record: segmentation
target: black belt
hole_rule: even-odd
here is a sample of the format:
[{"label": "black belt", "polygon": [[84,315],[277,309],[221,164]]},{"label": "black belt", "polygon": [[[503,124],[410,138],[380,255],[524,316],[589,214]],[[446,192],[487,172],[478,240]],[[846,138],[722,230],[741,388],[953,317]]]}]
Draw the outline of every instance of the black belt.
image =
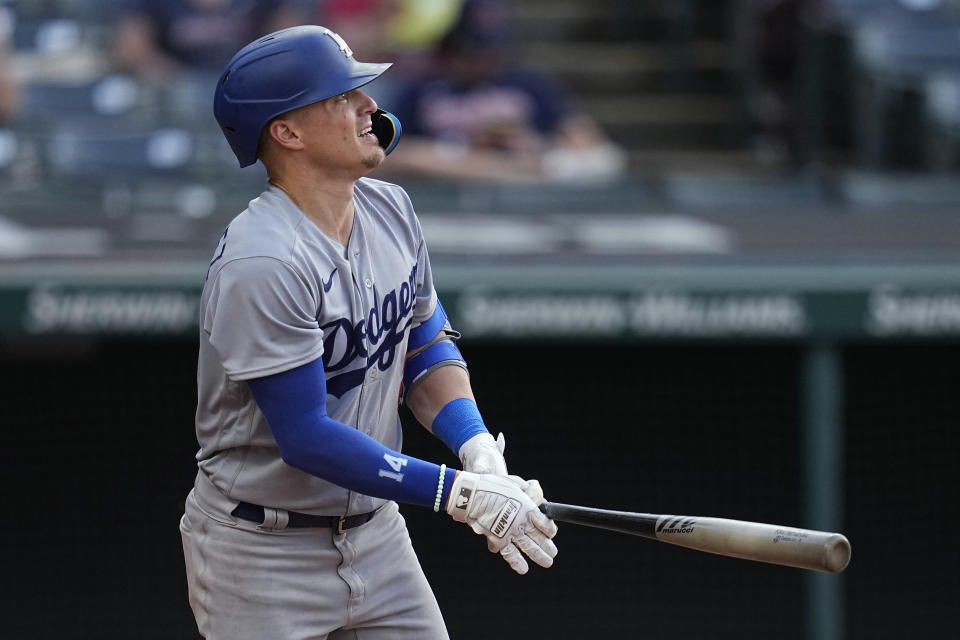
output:
[{"label": "black belt", "polygon": [[[287,528],[330,528],[341,534],[348,530],[364,524],[372,519],[377,511],[347,516],[322,516],[306,514],[287,510],[288,518]],[[263,524],[265,517],[264,507],[241,501],[231,513],[235,517],[254,522],[258,524]]]}]

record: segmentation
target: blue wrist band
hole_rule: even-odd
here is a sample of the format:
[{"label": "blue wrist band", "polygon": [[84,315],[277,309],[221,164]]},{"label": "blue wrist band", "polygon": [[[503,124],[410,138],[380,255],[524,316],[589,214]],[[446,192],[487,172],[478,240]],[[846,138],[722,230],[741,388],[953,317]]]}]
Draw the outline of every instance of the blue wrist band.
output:
[{"label": "blue wrist band", "polygon": [[460,448],[467,440],[481,433],[489,433],[483,421],[476,403],[468,398],[458,398],[446,404],[436,416],[431,426],[432,432],[452,450],[457,455]]}]

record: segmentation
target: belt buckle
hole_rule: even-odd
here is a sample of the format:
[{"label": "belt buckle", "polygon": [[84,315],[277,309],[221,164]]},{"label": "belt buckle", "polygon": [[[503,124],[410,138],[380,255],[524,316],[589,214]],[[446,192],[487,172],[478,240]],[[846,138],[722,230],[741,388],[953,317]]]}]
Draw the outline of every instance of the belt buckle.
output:
[{"label": "belt buckle", "polygon": [[338,535],[342,535],[345,534],[344,524],[346,516],[342,515],[338,517],[336,529]]}]

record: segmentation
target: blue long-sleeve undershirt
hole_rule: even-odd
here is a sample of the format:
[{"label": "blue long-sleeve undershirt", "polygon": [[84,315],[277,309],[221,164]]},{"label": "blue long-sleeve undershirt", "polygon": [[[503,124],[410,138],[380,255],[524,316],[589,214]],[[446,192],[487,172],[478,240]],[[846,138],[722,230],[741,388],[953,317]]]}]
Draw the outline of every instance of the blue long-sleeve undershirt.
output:
[{"label": "blue long-sleeve undershirt", "polygon": [[[247,381],[248,385],[278,444],[283,460],[291,466],[353,491],[380,498],[424,506],[434,506],[440,470],[439,465],[399,453],[352,427],[331,418],[326,412],[326,389],[324,369],[320,358],[310,363],[281,373]],[[456,470],[447,468],[440,505],[445,504]]]}]

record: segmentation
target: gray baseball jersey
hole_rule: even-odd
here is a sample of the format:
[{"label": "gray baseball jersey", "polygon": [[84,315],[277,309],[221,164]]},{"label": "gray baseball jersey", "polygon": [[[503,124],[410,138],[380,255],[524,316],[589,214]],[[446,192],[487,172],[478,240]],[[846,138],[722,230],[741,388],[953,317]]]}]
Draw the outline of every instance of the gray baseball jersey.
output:
[{"label": "gray baseball jersey", "polygon": [[355,493],[284,464],[270,429],[243,381],[292,369],[322,357],[326,374],[327,414],[338,421],[356,427],[392,449],[401,450],[402,433],[397,408],[409,329],[432,316],[436,303],[428,256],[420,227],[407,194],[398,186],[365,177],[357,182],[354,191],[355,219],[348,247],[326,236],[279,188],[271,185],[228,225],[212,259],[201,298],[196,431],[200,447],[197,457],[200,469],[222,493],[234,500],[321,515],[368,513],[385,501]]}]

